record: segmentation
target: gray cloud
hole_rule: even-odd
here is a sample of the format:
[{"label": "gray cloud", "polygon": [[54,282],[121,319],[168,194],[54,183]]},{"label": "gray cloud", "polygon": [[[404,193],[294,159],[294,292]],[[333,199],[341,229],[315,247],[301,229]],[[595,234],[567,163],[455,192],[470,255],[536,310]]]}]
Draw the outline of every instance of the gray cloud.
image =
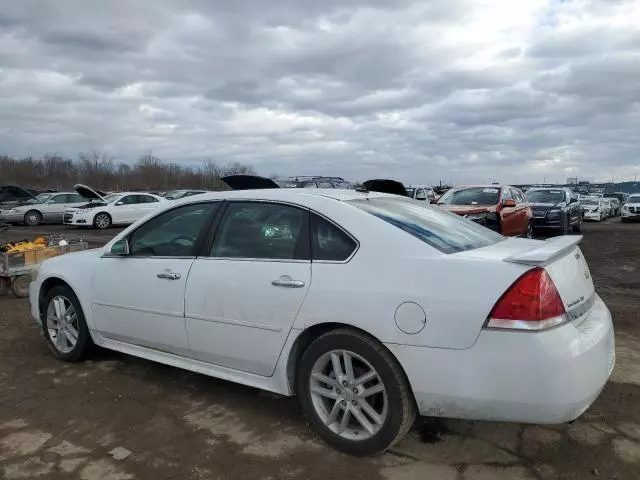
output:
[{"label": "gray cloud", "polygon": [[136,1],[86,2],[82,0],[38,1],[24,0],[0,5],[0,141],[6,154],[20,155],[50,152],[73,155],[84,149],[102,148],[121,161],[132,161],[147,149],[169,161],[195,165],[205,158],[252,163],[262,174],[334,174],[356,179],[389,175],[407,182],[537,181],[578,175],[587,178],[631,178],[640,171],[640,141],[636,131],[640,120],[640,33],[634,20],[640,16],[639,1],[533,0],[529,2],[456,0],[424,2],[416,0],[306,0]]}]

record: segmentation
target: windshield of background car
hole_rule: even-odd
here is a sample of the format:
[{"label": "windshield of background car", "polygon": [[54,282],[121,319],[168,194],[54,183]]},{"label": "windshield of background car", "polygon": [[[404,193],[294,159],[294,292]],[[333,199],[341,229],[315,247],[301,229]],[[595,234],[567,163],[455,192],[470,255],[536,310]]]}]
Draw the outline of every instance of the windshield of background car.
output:
[{"label": "windshield of background car", "polygon": [[640,195],[634,195],[629,197],[628,198],[626,202],[627,203],[640,203]]},{"label": "windshield of background car", "polygon": [[29,204],[35,204],[44,203],[49,199],[51,198],[53,194],[51,193],[44,193],[37,195],[35,199],[32,199],[27,202]]},{"label": "windshield of background car", "polygon": [[527,193],[527,198],[530,203],[549,203],[554,204],[559,203],[565,201],[565,192],[561,190],[529,190]]},{"label": "windshield of background car", "polygon": [[452,189],[448,191],[438,200],[438,204],[449,205],[496,205],[499,201],[500,188],[495,187],[468,187],[470,188]]},{"label": "windshield of background car", "polygon": [[594,205],[599,205],[599,202],[596,200],[584,199],[586,200],[581,200],[581,203],[584,205],[591,205],[596,206]]},{"label": "windshield of background car", "polygon": [[414,188],[406,188],[407,194],[410,198],[413,198],[415,190]]},{"label": "windshield of background car", "polygon": [[419,239],[443,253],[450,254],[483,247],[502,241],[505,237],[489,229],[444,210],[429,206],[424,203],[401,197],[396,198],[375,198],[352,200],[347,202],[379,218]]},{"label": "windshield of background car", "polygon": [[[115,202],[115,201],[121,197],[121,195],[119,194],[111,194],[104,197],[104,202],[108,204]],[[101,202],[101,200],[97,199],[96,199],[93,201]]]}]

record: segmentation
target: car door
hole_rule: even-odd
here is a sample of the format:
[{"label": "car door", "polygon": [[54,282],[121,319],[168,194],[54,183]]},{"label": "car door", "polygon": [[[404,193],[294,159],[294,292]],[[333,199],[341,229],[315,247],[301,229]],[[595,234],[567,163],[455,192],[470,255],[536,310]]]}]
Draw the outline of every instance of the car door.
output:
[{"label": "car door", "polygon": [[501,204],[502,204],[500,212],[501,220],[501,234],[508,236],[512,236],[520,234],[518,227],[517,206],[505,206],[504,203],[507,200],[514,200],[510,188],[503,187],[501,191]]},{"label": "car door", "polygon": [[110,211],[113,224],[126,224],[135,222],[138,218],[138,195],[134,194],[130,194],[124,196],[114,204]]},{"label": "car door", "polygon": [[[99,261],[93,273],[91,291],[93,317],[97,329],[101,335],[109,339],[183,355],[188,354],[188,343],[185,330],[184,309],[184,292],[188,276],[201,235],[206,232],[219,206],[218,202],[202,202],[175,208],[162,213],[141,225],[124,240],[115,244],[112,250],[115,254],[105,254]],[[124,247],[125,240],[128,247]]]},{"label": "car door", "polygon": [[39,205],[38,208],[42,214],[42,218],[43,222],[48,223],[59,221],[62,222],[62,215],[66,207],[67,198],[67,194],[54,194],[43,204]]},{"label": "car door", "polygon": [[152,212],[156,210],[160,205],[160,201],[153,196],[144,194],[139,194],[137,200],[137,211],[136,218],[133,220],[136,221],[142,218]]},{"label": "car door", "polygon": [[206,362],[238,370],[265,376],[271,375],[311,282],[311,266],[309,252],[309,211],[289,204],[273,202],[232,201],[228,203],[220,219],[211,247],[193,262],[186,288],[185,299],[186,328],[193,357]]},{"label": "car door", "polygon": [[525,200],[524,196],[519,190],[515,188],[511,188],[511,193],[513,198],[516,202],[516,215],[517,219],[516,226],[518,235],[523,235],[526,233],[529,221],[528,206]]}]

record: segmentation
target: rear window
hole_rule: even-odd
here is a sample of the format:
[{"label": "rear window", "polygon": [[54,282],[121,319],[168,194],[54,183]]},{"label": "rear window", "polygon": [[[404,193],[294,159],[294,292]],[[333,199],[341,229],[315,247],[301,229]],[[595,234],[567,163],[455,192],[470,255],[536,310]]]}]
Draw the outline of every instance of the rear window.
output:
[{"label": "rear window", "polygon": [[438,203],[446,205],[494,205],[498,203],[500,192],[500,188],[496,187],[469,187],[471,188],[452,189],[448,191],[439,199]]},{"label": "rear window", "polygon": [[395,198],[376,198],[352,200],[349,203],[397,227],[442,252],[448,254],[479,248],[494,244],[503,240],[503,236],[470,220],[465,219],[449,212],[415,201],[401,197]]}]

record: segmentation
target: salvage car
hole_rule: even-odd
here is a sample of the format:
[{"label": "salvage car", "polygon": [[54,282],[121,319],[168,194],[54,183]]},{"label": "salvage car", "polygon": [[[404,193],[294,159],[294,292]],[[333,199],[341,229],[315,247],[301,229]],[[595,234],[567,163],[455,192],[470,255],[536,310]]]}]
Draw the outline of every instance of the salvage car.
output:
[{"label": "salvage car", "polygon": [[410,185],[406,188],[407,194],[409,197],[417,200],[426,201],[430,203],[436,203],[436,195],[432,187],[421,185]]},{"label": "salvage car", "polygon": [[79,184],[73,187],[76,192],[85,198],[91,199],[89,203],[65,210],[63,218],[63,224],[79,227],[94,227],[98,229],[105,229],[113,225],[125,225],[134,223],[160,207],[168,201],[161,197],[147,193],[135,192],[104,194],[84,185]]},{"label": "salvage car", "polygon": [[506,236],[523,236],[532,239],[533,229],[532,212],[524,194],[519,189],[509,186],[491,185],[489,186],[470,186],[453,188],[447,191],[437,202],[438,206],[471,220]]},{"label": "salvage car", "polygon": [[61,192],[59,193],[41,193],[34,198],[26,201],[24,205],[15,206],[9,209],[3,209],[0,213],[0,220],[10,223],[21,223],[31,226],[36,226],[42,223],[62,223],[65,210],[71,207],[86,203],[90,200],[75,192]]},{"label": "salvage car", "polygon": [[606,210],[602,204],[601,198],[585,198],[580,201],[583,212],[583,216],[584,220],[601,221],[606,219]]},{"label": "salvage car", "polygon": [[595,291],[577,236],[558,237],[547,241],[509,238],[436,207],[401,196],[351,190],[272,189],[209,193],[164,204],[156,213],[121,232],[103,248],[43,262],[30,288],[30,308],[53,355],[70,363],[88,357],[94,345],[281,394],[297,395],[303,411],[319,434],[338,450],[357,455],[378,454],[402,439],[417,415],[557,424],[578,418],[598,396],[614,367],[614,333],[609,311]]},{"label": "salvage car", "polygon": [[534,231],[553,231],[566,236],[570,231],[577,232],[582,232],[583,220],[582,209],[577,194],[566,188],[532,188],[527,191],[526,196],[528,201],[531,206],[533,214],[533,221]]},{"label": "salvage car", "polygon": [[627,198],[626,202],[623,206],[621,212],[621,222],[640,221],[640,193],[636,194],[632,194]]},{"label": "salvage car", "polygon": [[16,206],[25,204],[27,202],[36,198],[36,194],[29,190],[15,185],[2,185],[0,188],[0,209],[8,209]]}]

